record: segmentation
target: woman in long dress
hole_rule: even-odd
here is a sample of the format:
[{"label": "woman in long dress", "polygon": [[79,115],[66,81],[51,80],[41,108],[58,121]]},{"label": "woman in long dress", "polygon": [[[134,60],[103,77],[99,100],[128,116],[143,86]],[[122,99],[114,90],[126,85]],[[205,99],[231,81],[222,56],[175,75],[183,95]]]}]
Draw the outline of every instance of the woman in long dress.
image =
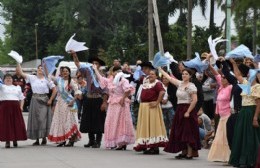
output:
[{"label": "woman in long dress", "polygon": [[220,119],[219,122],[214,141],[213,142],[208,155],[208,160],[211,161],[215,161],[228,162],[230,154],[230,150],[228,145],[226,124],[229,117],[231,115],[230,100],[232,85],[230,85],[227,79],[224,75],[221,76],[210,64],[210,69],[213,74],[214,75],[219,87],[218,92],[216,103],[216,114],[220,115]]},{"label": "woman in long dress", "polygon": [[12,75],[8,74],[6,74],[3,79],[4,80],[4,84],[0,82],[0,136],[0,141],[2,141],[6,142],[5,146],[6,148],[10,148],[10,141],[13,141],[13,146],[16,147],[18,146],[17,141],[23,140],[27,140],[25,125],[24,120],[22,114],[23,105],[24,101],[24,97],[20,86],[15,86],[11,83],[13,83]]},{"label": "woman in long dress", "polygon": [[102,77],[97,70],[96,66],[94,66],[95,74],[96,72],[101,87],[102,89],[107,88],[109,92],[108,106],[106,119],[105,124],[104,139],[106,148],[112,148],[118,147],[117,150],[122,150],[122,149],[126,150],[126,146],[134,143],[135,139],[134,134],[134,130],[130,110],[130,100],[128,97],[135,93],[135,89],[128,83],[130,82],[121,75],[124,75],[120,67],[114,67],[113,70],[112,76],[108,78]]},{"label": "woman in long dress", "polygon": [[189,69],[184,69],[182,72],[182,81],[171,77],[159,67],[159,71],[173,84],[178,88],[176,94],[178,100],[177,107],[173,121],[169,141],[167,145],[164,150],[165,151],[171,153],[177,153],[181,151],[183,152],[174,158],[179,159],[183,158],[188,159],[193,159],[193,153],[192,155],[193,150],[199,150],[201,146],[200,145],[199,129],[197,112],[195,108],[197,101],[197,89],[194,84],[190,82],[192,73]]},{"label": "woman in long dress", "polygon": [[[256,80],[253,80],[251,87],[250,93],[245,93],[244,90],[241,94],[242,98],[242,107],[238,115],[236,123],[234,130],[234,134],[231,152],[229,163],[230,164],[235,167],[243,166],[248,167],[252,167],[256,164],[257,154],[257,149],[260,143],[260,134],[259,121],[256,114],[258,113],[260,106],[260,96],[259,92],[260,88],[260,74],[258,74]],[[230,59],[234,69],[234,73],[238,81],[244,85],[248,85],[250,81],[243,78],[234,60]]]},{"label": "woman in long dress", "polygon": [[[74,142],[78,141],[81,137],[78,127],[77,107],[76,102],[76,97],[77,99],[81,95],[81,91],[79,90],[77,85],[75,81],[71,79],[71,75],[70,77],[71,72],[69,67],[63,67],[62,73],[62,77],[60,77],[56,78],[57,85],[59,93],[52,121],[51,126],[50,132],[48,138],[51,142],[59,143],[57,147],[65,146],[72,147],[74,144]],[[71,95],[72,91],[74,91],[75,98]],[[65,143],[69,140],[68,144]]]},{"label": "woman in long dress", "polygon": [[[31,75],[24,73],[23,72],[21,67],[20,64],[17,64],[17,69],[20,74],[24,77],[27,82],[31,84],[32,91],[33,93],[30,104],[29,111],[27,130],[27,137],[30,139],[37,140],[32,144],[35,146],[40,145],[39,139],[42,138],[41,146],[42,145],[46,145],[47,143],[47,137],[49,133],[51,122],[52,116],[51,105],[55,97],[56,93],[56,88],[53,82],[48,81],[44,76],[42,66],[38,66],[37,73],[37,75]],[[52,92],[50,99],[48,96],[50,90],[51,88]]]},{"label": "woman in long dress", "polygon": [[150,70],[149,76],[143,79],[143,84],[141,94],[137,125],[136,134],[136,140],[134,146],[134,150],[138,152],[139,151],[143,151],[144,154],[159,154],[159,147],[165,147],[168,141],[167,135],[163,118],[162,110],[160,104],[163,98],[165,91],[161,82],[157,79],[159,74],[154,70]]}]

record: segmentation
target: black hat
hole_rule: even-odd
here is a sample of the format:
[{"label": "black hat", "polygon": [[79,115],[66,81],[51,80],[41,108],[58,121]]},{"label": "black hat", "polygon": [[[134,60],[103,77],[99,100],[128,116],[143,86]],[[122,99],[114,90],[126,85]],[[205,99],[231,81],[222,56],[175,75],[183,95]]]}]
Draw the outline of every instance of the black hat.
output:
[{"label": "black hat", "polygon": [[144,62],[139,65],[143,68],[144,67],[148,67],[152,69],[155,69],[152,64],[151,62]]},{"label": "black hat", "polygon": [[243,77],[247,77],[247,75],[249,71],[250,68],[244,64],[240,64],[238,67],[238,68],[241,73]]},{"label": "black hat", "polygon": [[104,61],[97,57],[92,57],[88,59],[88,62],[91,63],[94,61],[100,62],[98,63],[102,66],[105,66],[106,65]]}]

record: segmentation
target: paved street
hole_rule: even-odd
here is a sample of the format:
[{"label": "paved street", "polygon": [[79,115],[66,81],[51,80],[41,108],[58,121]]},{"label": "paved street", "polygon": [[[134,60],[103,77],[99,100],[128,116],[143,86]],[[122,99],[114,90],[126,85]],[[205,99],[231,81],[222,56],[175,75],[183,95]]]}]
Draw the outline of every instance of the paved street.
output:
[{"label": "paved street", "polygon": [[[128,146],[128,150],[124,151],[107,150],[102,147],[100,149],[84,148],[83,145],[88,142],[86,134],[82,134],[83,136],[82,140],[76,143],[74,147],[65,147],[57,148],[55,144],[50,144],[50,143],[46,146],[32,146],[33,141],[29,140],[22,142],[18,142],[18,148],[4,149],[4,143],[0,143],[0,168],[87,168],[85,167],[92,168],[138,168],[167,168],[165,167],[174,168],[172,167],[180,168],[190,168],[213,167],[211,168],[223,167],[223,163],[213,163],[207,161],[207,156],[208,150],[200,150],[200,157],[193,160],[178,160],[174,159],[174,155],[163,152],[158,155],[150,156],[152,155],[144,155],[141,153],[137,153],[132,150],[132,146]],[[27,123],[27,116],[25,113],[25,120]]]}]

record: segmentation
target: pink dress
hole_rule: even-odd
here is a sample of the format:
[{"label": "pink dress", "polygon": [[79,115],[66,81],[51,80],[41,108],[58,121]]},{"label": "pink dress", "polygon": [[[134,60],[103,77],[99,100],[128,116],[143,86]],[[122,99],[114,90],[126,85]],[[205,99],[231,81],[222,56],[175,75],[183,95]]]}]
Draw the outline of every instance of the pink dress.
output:
[{"label": "pink dress", "polygon": [[135,90],[129,83],[125,78],[121,78],[121,80],[117,86],[113,83],[113,78],[105,78],[103,77],[99,80],[101,88],[107,88],[109,93],[108,105],[107,114],[105,122],[104,139],[106,148],[111,148],[113,147],[125,145],[132,144],[135,142],[134,131],[130,110],[130,99],[126,98],[125,99],[124,106],[121,106],[119,102],[124,95],[125,92],[131,91],[131,94],[133,94]]},{"label": "pink dress", "polygon": [[221,118],[224,117],[229,117],[231,113],[230,103],[230,99],[232,87],[232,85],[228,85],[227,87],[223,87],[221,83],[221,77],[222,76],[219,75],[215,76],[217,82],[219,86],[217,98],[216,107],[216,114],[219,114]]},{"label": "pink dress", "polygon": [[[68,104],[62,97],[63,94],[62,89],[67,86],[69,80],[65,80],[61,79],[58,83],[58,87],[59,91],[58,97],[53,116],[50,131],[48,137],[48,138],[51,142],[60,143],[68,140],[74,136],[75,136],[75,141],[77,141],[81,139],[81,135],[78,128],[78,125],[77,110],[73,109],[72,107],[68,106]],[[81,94],[81,90],[78,90],[78,86],[74,80],[71,80],[70,84],[71,88],[69,95],[73,89],[76,96],[76,94]]]},{"label": "pink dress", "polygon": [[228,145],[226,130],[226,124],[229,117],[231,113],[230,103],[230,99],[232,87],[232,85],[229,85],[225,87],[224,88],[221,82],[221,77],[220,75],[216,75],[215,77],[219,86],[216,104],[216,114],[220,114],[220,118],[216,134],[208,155],[208,159],[209,161],[213,161],[228,162],[229,160],[230,154],[231,152]]}]

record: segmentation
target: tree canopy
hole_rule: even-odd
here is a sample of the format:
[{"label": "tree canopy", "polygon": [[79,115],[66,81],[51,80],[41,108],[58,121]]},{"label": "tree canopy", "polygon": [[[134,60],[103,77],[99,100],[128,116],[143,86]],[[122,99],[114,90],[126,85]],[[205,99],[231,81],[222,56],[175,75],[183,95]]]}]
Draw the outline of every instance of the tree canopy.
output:
[{"label": "tree canopy", "polygon": [[[32,1],[26,0],[0,0],[1,5],[3,9],[2,15],[7,22],[5,26],[6,31],[4,40],[0,42],[0,64],[13,63],[6,55],[11,50],[15,50],[24,56],[25,61],[31,60],[36,58],[36,32],[37,34],[38,54],[40,58],[51,55],[64,55],[66,59],[70,59],[64,48],[67,41],[72,34],[76,33],[76,39],[80,41],[85,41],[90,50],[78,54],[81,61],[86,61],[88,57],[100,56],[110,64],[114,58],[119,58],[123,61],[127,61],[134,65],[137,59],[148,60],[148,37],[147,0],[43,0],[36,0]],[[158,5],[159,15],[162,34],[165,49],[171,52],[179,59],[186,59],[187,25],[186,15],[187,13],[187,5],[186,1],[176,0],[159,0]],[[233,0],[235,7],[232,9],[235,14],[236,25],[240,42],[250,45],[252,34],[248,33],[252,29],[252,25],[247,24],[247,18],[250,17],[250,10],[259,9],[260,2],[252,0]],[[207,44],[207,39],[210,34],[216,37],[223,33],[221,28],[215,26],[210,29],[197,26],[193,26],[193,54],[196,50],[200,52],[209,51]],[[200,6],[203,16],[210,0],[193,0],[193,7]],[[177,24],[171,25],[168,24],[168,17],[175,15],[177,10],[181,11]],[[224,5],[223,0],[218,0],[218,5]],[[155,45],[157,48],[157,41],[155,38]]]}]

